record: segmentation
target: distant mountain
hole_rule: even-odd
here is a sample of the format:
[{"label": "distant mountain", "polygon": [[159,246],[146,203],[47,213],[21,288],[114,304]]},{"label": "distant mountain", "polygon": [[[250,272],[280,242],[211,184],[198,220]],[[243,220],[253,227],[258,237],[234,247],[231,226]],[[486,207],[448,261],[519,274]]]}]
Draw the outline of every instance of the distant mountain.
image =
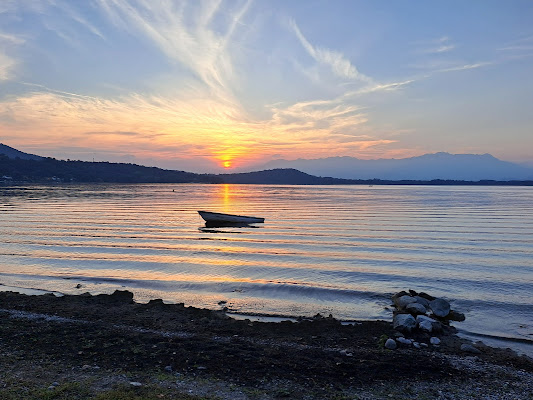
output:
[{"label": "distant mountain", "polygon": [[43,157],[26,153],[23,152],[15,149],[9,146],[0,143],[0,155],[2,154],[6,156],[11,159],[19,158],[25,160],[39,160],[43,159]]},{"label": "distant mountain", "polygon": [[416,180],[465,180],[469,181],[488,180],[504,181],[509,180],[533,180],[533,169],[528,167],[500,160],[489,154],[480,155],[468,154],[452,154],[440,152],[442,153],[428,154],[416,157],[400,159],[387,159],[363,160],[351,157],[335,157],[316,159],[274,160],[253,169],[293,168],[312,175],[349,179]]},{"label": "distant mountain", "polygon": [[274,169],[245,173],[223,174],[216,175],[221,179],[223,183],[250,184],[289,184],[312,185],[350,184],[359,183],[352,180],[333,178],[328,178],[313,176],[295,169]]}]

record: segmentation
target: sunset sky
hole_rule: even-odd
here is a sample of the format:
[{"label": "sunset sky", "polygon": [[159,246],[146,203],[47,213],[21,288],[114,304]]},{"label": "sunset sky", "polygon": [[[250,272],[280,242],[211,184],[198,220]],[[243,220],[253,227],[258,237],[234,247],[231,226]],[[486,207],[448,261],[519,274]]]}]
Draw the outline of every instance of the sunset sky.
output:
[{"label": "sunset sky", "polygon": [[529,0],[410,1],[260,0],[254,1],[0,0],[0,142],[29,153],[59,158],[133,163],[199,172],[213,172],[250,167],[277,158],[291,159],[348,156],[363,158],[400,158],[436,152],[491,154],[504,160],[533,163],[533,2]]}]

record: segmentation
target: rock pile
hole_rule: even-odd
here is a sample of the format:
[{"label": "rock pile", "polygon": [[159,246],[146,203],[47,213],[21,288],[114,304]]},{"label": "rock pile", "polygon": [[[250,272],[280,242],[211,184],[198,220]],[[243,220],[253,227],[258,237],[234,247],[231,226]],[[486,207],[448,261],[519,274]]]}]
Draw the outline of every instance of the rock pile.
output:
[{"label": "rock pile", "polygon": [[405,334],[408,334],[417,330],[426,333],[441,333],[446,326],[449,326],[450,321],[464,321],[466,317],[462,313],[452,310],[448,301],[441,298],[436,298],[426,293],[422,292],[418,293],[413,290],[409,290],[409,292],[402,291],[392,296],[393,303],[395,308],[393,320],[393,325],[394,329]]},{"label": "rock pile", "polygon": [[[418,293],[413,290],[409,290],[409,292],[402,291],[395,294],[392,298],[394,304],[393,321],[393,328],[397,331],[394,339],[389,339],[384,342],[384,347],[391,350],[396,349],[397,346],[412,347],[419,349],[430,346],[439,347],[442,341],[437,336],[441,334],[451,333],[455,333],[454,328],[450,326],[450,321],[464,321],[466,317],[462,313],[452,310],[449,302],[441,298],[436,298],[423,292]],[[470,348],[462,351],[474,353]]]}]

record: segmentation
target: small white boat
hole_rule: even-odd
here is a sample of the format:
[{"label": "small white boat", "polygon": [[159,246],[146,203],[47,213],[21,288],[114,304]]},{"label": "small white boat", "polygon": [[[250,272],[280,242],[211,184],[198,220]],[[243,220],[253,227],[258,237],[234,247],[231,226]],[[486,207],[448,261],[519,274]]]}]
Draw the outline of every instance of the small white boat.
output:
[{"label": "small white boat", "polygon": [[198,211],[199,215],[208,223],[237,224],[264,223],[264,218],[261,218],[249,216],[245,216],[229,214],[212,212],[204,211]]}]

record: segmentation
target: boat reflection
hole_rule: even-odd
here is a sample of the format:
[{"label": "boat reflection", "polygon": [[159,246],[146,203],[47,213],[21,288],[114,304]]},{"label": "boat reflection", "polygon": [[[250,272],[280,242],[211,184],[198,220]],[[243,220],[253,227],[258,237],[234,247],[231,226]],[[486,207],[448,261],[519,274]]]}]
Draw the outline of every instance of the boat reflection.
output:
[{"label": "boat reflection", "polygon": [[[257,226],[253,224],[238,222],[232,222],[214,221],[205,222],[205,225],[198,228],[201,232],[222,233],[227,233],[231,231],[227,230],[218,230],[212,228],[252,228],[254,229],[261,228],[261,226]],[[234,232],[237,233],[242,233],[240,232]]]},{"label": "boat reflection", "polygon": [[259,227],[254,225],[250,223],[241,222],[219,221],[206,221],[205,223],[205,227],[209,228],[226,227],[236,227],[240,228],[244,227],[257,228]]}]

